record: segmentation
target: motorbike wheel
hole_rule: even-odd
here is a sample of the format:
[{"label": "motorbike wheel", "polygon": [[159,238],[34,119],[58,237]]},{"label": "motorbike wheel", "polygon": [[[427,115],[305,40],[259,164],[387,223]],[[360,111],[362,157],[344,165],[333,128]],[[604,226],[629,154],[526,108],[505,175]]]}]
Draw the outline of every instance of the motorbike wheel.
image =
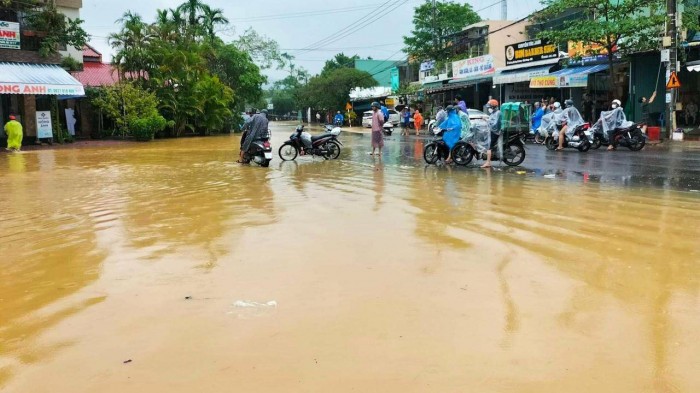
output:
[{"label": "motorbike wheel", "polygon": [[600,148],[602,144],[602,141],[600,137],[598,136],[594,136],[593,141],[590,148],[594,150],[596,150]]},{"label": "motorbike wheel", "polygon": [[518,143],[513,143],[515,144],[510,144],[504,147],[503,156],[503,161],[506,165],[511,166],[517,166],[521,164],[525,160],[526,154],[524,147]]},{"label": "motorbike wheel", "polygon": [[548,150],[554,150],[558,147],[557,146],[556,142],[553,137],[550,136],[545,139],[545,145]]},{"label": "motorbike wheel", "polygon": [[328,154],[326,154],[326,158],[329,159],[336,159],[340,156],[341,148],[339,144],[333,141],[332,141],[325,143],[325,147],[324,149],[328,151]]},{"label": "motorbike wheel", "polygon": [[579,152],[580,152],[584,153],[589,151],[591,148],[591,143],[586,139],[580,143],[580,144],[578,148]]},{"label": "motorbike wheel", "polygon": [[438,146],[436,143],[430,143],[425,146],[423,155],[426,162],[426,163],[430,164],[434,164],[438,161],[439,157]]},{"label": "motorbike wheel", "polygon": [[645,145],[646,141],[646,139],[644,135],[641,131],[642,130],[637,129],[632,133],[630,142],[628,146],[629,150],[634,151],[638,151],[642,149]]},{"label": "motorbike wheel", "polygon": [[452,157],[455,163],[460,166],[465,166],[469,164],[473,159],[473,155],[472,151],[470,147],[467,143],[462,142],[458,142],[455,146],[452,151]]},{"label": "motorbike wheel", "polygon": [[265,167],[265,168],[269,167],[271,160],[267,160],[267,159],[262,163],[260,165],[261,167]]},{"label": "motorbike wheel", "polygon": [[280,148],[278,152],[280,157],[283,161],[290,161],[295,160],[298,155],[298,151],[296,147],[290,144],[285,144],[280,147]]}]

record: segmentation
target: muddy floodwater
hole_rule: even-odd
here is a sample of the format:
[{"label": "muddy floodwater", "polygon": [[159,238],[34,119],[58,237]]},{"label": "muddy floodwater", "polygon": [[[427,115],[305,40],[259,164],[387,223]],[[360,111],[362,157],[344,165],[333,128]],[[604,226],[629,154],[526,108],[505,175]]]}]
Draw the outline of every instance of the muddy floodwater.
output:
[{"label": "muddy floodwater", "polygon": [[[235,165],[238,137],[229,136],[71,149],[44,150],[0,155],[0,391],[24,393],[141,392],[700,392],[700,194],[671,188],[567,181],[513,171],[426,167],[419,161],[424,141],[416,140],[396,149],[389,140],[383,160],[368,157],[369,137],[344,133],[340,138],[346,145],[337,162],[303,157],[285,164],[276,158],[268,169]],[[292,130],[276,126],[273,141],[275,148]]]}]

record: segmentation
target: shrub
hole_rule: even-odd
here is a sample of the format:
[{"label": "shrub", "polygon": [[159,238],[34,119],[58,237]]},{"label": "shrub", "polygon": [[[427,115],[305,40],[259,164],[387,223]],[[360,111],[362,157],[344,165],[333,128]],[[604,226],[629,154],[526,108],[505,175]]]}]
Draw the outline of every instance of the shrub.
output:
[{"label": "shrub", "polygon": [[166,127],[167,123],[166,119],[162,115],[154,114],[144,118],[133,119],[130,124],[130,134],[138,141],[149,141],[153,139],[156,133],[160,132]]}]

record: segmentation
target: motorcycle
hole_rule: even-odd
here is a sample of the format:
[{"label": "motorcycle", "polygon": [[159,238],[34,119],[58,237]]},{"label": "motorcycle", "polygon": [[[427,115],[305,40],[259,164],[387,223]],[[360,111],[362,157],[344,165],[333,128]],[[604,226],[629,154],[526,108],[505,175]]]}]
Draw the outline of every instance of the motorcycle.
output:
[{"label": "motorcycle", "polygon": [[272,159],[272,150],[270,141],[271,137],[271,131],[268,130],[267,134],[253,141],[247,151],[243,153],[242,162],[247,163],[254,162],[262,167],[268,167]]},{"label": "motorcycle", "polygon": [[[504,141],[502,151],[502,157],[498,144],[498,139],[491,141],[490,148],[492,152],[492,160],[497,161],[502,161],[509,166],[518,166],[525,160],[526,154],[524,142],[526,135],[529,131],[523,130],[510,131],[503,131],[501,137]],[[473,143],[465,141],[458,141],[454,148],[452,154],[455,164],[462,166],[466,166],[475,158],[479,160],[487,160],[487,152],[478,150]]]},{"label": "motorcycle", "polygon": [[646,136],[641,129],[641,123],[637,123],[627,127],[621,127],[614,130],[611,137],[611,142],[614,148],[621,146],[626,147],[631,151],[639,151],[646,145]]},{"label": "motorcycle", "polygon": [[[590,123],[584,123],[576,127],[571,138],[567,135],[564,135],[564,148],[573,148],[577,149],[581,152],[587,152],[593,146],[586,132],[590,127]],[[557,134],[555,139],[555,135],[548,135],[545,139],[545,145],[548,150],[555,150],[558,146],[558,139],[559,135]],[[557,132],[560,131],[563,126],[557,125]]]},{"label": "motorcycle", "polygon": [[385,122],[383,126],[382,125],[383,130],[383,134],[387,136],[391,136],[392,135],[394,126],[393,125],[391,122]]},{"label": "motorcycle", "polygon": [[340,155],[342,143],[337,138],[342,131],[340,127],[334,127],[330,125],[325,126],[326,132],[318,136],[312,136],[307,132],[304,131],[304,125],[299,125],[291,136],[289,140],[283,143],[279,150],[279,156],[284,161],[291,161],[296,159],[298,155],[303,155],[320,156],[326,159],[337,159]]},{"label": "motorcycle", "polygon": [[434,164],[438,162],[438,160],[444,160],[448,158],[449,154],[449,149],[447,145],[442,138],[444,131],[438,127],[434,127],[430,129],[434,136],[431,142],[425,145],[423,155],[424,159],[427,164]]}]

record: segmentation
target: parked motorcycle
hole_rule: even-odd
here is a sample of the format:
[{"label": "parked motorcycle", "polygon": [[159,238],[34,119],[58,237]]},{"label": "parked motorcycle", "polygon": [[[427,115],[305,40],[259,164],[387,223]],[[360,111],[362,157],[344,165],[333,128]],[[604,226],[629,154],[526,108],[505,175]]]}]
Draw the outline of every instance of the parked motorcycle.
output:
[{"label": "parked motorcycle", "polygon": [[326,159],[337,159],[340,155],[342,143],[337,138],[342,131],[340,127],[333,127],[326,124],[326,133],[318,136],[312,136],[307,132],[304,131],[304,125],[300,125],[290,137],[290,139],[282,144],[279,150],[279,156],[284,161],[291,161],[296,159],[298,155],[303,155],[320,156]]},{"label": "parked motorcycle", "polygon": [[383,130],[383,134],[387,136],[391,136],[393,132],[394,126],[391,122],[385,122],[383,126],[382,125]]},{"label": "parked motorcycle", "polygon": [[[593,146],[586,132],[590,127],[590,123],[584,123],[575,128],[571,138],[567,135],[564,135],[565,140],[563,146],[565,148],[573,148],[577,149],[581,152],[587,152]],[[555,135],[548,135],[545,139],[545,144],[548,150],[555,150],[558,146],[558,140],[559,134]],[[557,126],[557,132],[561,130],[561,127]]]},{"label": "parked motorcycle", "polygon": [[254,140],[248,150],[243,154],[242,161],[246,163],[254,162],[262,167],[268,167],[272,159],[272,150],[270,141],[271,137],[271,133],[269,129],[266,135],[255,140]]}]

